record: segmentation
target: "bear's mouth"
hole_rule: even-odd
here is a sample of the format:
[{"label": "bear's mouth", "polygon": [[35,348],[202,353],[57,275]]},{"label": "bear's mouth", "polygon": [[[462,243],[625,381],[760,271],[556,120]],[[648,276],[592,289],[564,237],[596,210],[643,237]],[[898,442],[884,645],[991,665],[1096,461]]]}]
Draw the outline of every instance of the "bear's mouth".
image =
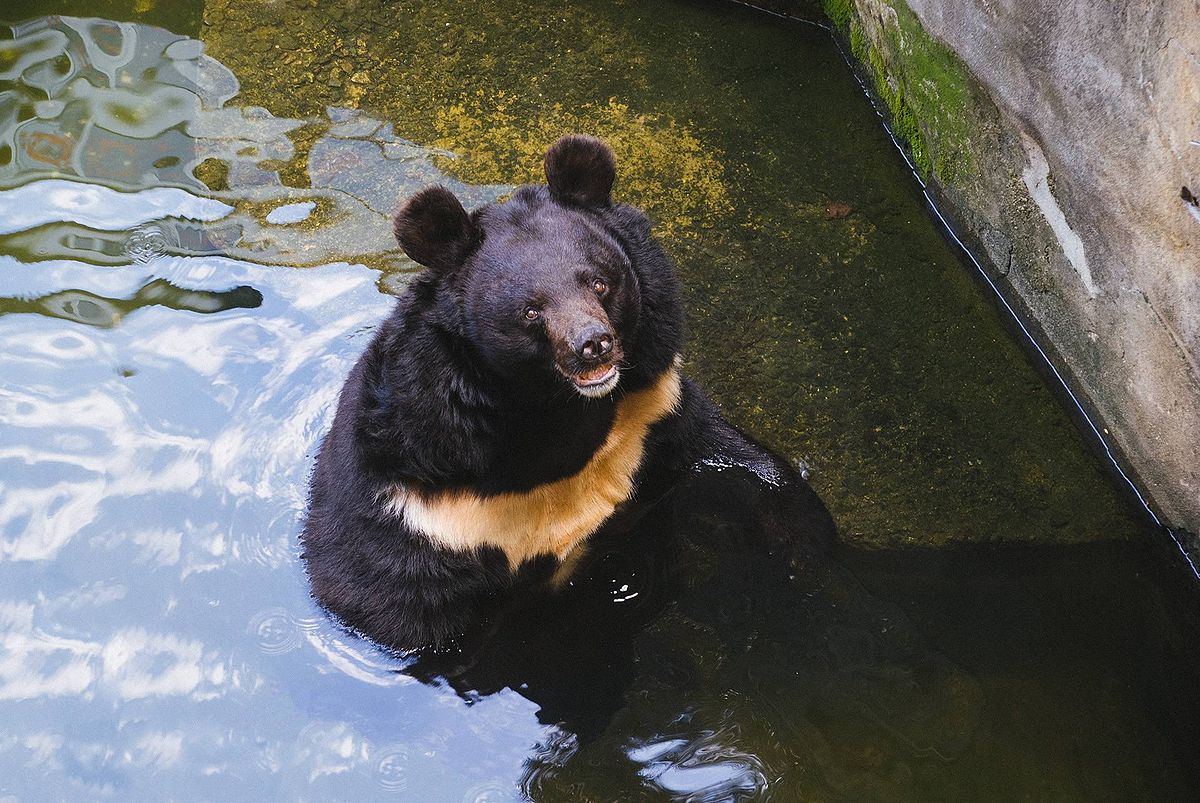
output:
[{"label": "bear's mouth", "polygon": [[578,392],[589,397],[599,397],[607,394],[616,386],[619,380],[619,367],[614,363],[600,365],[582,372],[568,374]]}]

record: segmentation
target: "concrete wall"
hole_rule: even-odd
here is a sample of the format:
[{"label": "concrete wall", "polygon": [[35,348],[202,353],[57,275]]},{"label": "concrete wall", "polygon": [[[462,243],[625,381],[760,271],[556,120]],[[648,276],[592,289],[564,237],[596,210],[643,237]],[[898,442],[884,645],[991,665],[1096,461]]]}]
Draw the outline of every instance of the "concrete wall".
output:
[{"label": "concrete wall", "polygon": [[[1103,3],[1075,0],[822,0],[823,8],[863,66],[934,193],[974,249],[988,257],[991,269],[1105,427],[1166,524],[1200,533],[1200,205],[1188,197],[1200,194],[1200,1]],[[812,4],[804,0],[764,0],[760,5],[808,16]]]},{"label": "concrete wall", "polygon": [[[946,189],[996,264],[1008,266],[1007,277],[1096,408],[1168,522],[1200,533],[1200,208],[1181,197],[1200,188],[1200,4],[1192,0],[1099,4],[1085,0],[909,0],[909,6],[927,32],[950,47],[994,102],[1008,147],[978,155],[985,176],[976,181],[951,177]],[[862,9],[884,5],[880,0],[859,0]]]}]

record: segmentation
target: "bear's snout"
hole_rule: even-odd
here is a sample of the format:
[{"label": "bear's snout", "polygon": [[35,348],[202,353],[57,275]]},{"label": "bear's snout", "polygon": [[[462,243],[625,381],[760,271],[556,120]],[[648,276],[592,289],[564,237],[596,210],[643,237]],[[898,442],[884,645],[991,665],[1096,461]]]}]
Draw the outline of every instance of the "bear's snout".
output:
[{"label": "bear's snout", "polygon": [[606,316],[591,314],[574,317],[573,323],[555,331],[551,328],[550,336],[556,351],[556,367],[561,374],[573,383],[576,390],[588,397],[597,397],[605,395],[615,388],[619,380],[620,369],[619,364],[623,357],[620,342]]},{"label": "bear's snout", "polygon": [[583,363],[594,364],[607,360],[612,353],[614,341],[614,336],[607,328],[598,322],[593,322],[577,332],[573,340],[573,347],[576,355]]}]

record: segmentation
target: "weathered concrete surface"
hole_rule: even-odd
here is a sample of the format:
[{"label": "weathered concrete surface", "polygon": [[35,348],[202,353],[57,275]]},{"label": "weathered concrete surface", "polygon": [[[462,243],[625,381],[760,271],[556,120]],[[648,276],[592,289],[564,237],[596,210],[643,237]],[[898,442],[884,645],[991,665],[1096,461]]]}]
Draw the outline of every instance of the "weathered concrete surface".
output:
[{"label": "weathered concrete surface", "polygon": [[[1200,186],[1200,3],[1189,0],[1100,5],[1084,0],[1062,0],[1053,4],[1023,0],[910,0],[909,5],[929,33],[951,46],[999,107],[1003,125],[1019,137],[1020,152],[981,154],[992,181],[958,193],[995,263],[1012,266],[1007,276],[1099,412],[1169,522],[1200,532],[1200,209],[1182,199],[1182,186]],[[1001,191],[1015,172],[1022,182],[1006,199]],[[1001,203],[985,202],[991,183]],[[1013,227],[1030,217],[1031,232]],[[1033,203],[1032,209],[1020,198],[1022,186]]]},{"label": "weathered concrete surface", "polygon": [[[1185,0],[1098,5],[1084,0],[821,0],[825,11],[848,42],[892,114],[895,131],[910,143],[915,162],[965,237],[989,258],[991,268],[1097,417],[1167,525],[1200,533],[1200,207],[1188,197],[1200,194],[1200,2]],[[809,3],[762,1],[754,4],[810,17]]]}]

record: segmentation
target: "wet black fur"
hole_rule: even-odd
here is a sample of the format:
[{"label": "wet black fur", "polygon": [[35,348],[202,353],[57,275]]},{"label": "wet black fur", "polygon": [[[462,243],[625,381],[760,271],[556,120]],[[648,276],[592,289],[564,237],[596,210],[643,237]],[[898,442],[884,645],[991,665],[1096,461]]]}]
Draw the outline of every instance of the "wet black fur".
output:
[{"label": "wet black fur", "polygon": [[[412,199],[396,217],[397,237],[409,254],[426,266],[398,301],[347,378],[334,420],[318,455],[302,542],[314,596],[347,624],[386,645],[405,650],[452,643],[486,631],[507,601],[542,583],[556,565],[549,555],[512,572],[502,551],[490,547],[467,555],[437,548],[385,511],[379,495],[393,482],[424,489],[468,488],[482,495],[522,490],[578,472],[605,439],[620,396],[651,384],[671,367],[684,339],[679,286],[668,258],[651,235],[649,221],[639,210],[609,201],[611,152],[596,140],[577,138],[547,154],[547,172],[555,185],[521,187],[509,200],[466,214],[451,193],[436,187]],[[552,357],[536,332],[513,323],[526,301],[526,259],[540,258],[553,243],[568,243],[572,263],[582,260],[610,280],[614,289],[604,303],[626,353],[619,386],[607,398],[584,399],[552,367]],[[636,483],[635,503],[662,495],[701,461],[769,464],[785,486],[773,494],[790,531],[819,544],[830,540],[834,528],[822,503],[789,465],[733,428],[695,385],[685,381],[680,410],[653,426]]]}]

